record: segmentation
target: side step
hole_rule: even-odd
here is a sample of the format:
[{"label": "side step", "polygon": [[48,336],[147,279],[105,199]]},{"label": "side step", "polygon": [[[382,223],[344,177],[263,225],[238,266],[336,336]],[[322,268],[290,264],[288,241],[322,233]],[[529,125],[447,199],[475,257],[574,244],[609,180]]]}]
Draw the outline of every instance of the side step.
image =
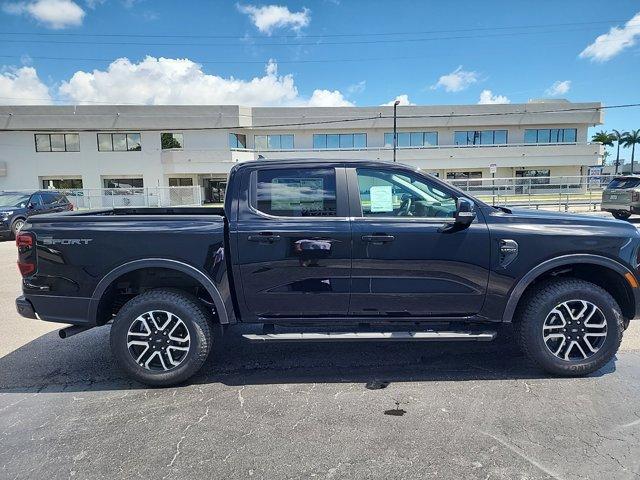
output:
[{"label": "side step", "polygon": [[278,333],[256,334],[243,334],[243,337],[251,341],[268,341],[291,342],[301,341],[318,342],[329,341],[327,342],[344,341],[491,341],[495,339],[496,335],[496,331],[484,331],[480,332],[462,331],[420,331],[416,332],[406,331],[394,331],[392,332],[337,332],[315,333]]}]

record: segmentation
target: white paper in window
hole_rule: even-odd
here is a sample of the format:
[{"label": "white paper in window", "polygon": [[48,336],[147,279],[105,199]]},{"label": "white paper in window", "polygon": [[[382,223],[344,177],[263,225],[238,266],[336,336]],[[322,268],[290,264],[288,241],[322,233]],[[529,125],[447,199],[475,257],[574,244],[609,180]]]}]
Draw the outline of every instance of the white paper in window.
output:
[{"label": "white paper in window", "polygon": [[387,185],[385,186],[374,186],[370,187],[370,204],[371,202],[370,211],[373,212],[393,212],[393,199],[392,186]]}]

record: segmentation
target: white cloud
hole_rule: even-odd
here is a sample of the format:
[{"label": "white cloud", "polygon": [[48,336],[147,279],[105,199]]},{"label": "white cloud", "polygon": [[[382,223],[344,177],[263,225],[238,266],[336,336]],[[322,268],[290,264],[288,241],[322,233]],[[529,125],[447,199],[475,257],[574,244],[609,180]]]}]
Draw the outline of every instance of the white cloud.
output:
[{"label": "white cloud", "polygon": [[353,106],[354,104],[344,98],[343,94],[337,90],[332,91],[326,90],[320,90],[316,89],[307,103],[308,106],[313,107],[338,107]]},{"label": "white cloud", "polygon": [[461,65],[455,70],[448,74],[441,76],[436,84],[432,85],[430,89],[435,89],[442,87],[448,92],[457,92],[465,89],[478,81],[479,77],[478,73],[474,71],[465,71]]},{"label": "white cloud", "polygon": [[481,92],[480,97],[478,104],[506,104],[511,103],[509,99],[505,96],[501,95],[494,95],[491,90],[486,89]]},{"label": "white cloud", "polygon": [[359,94],[363,92],[366,88],[366,80],[362,80],[362,81],[356,83],[348,86],[347,89],[347,93],[350,94]]},{"label": "white cloud", "polygon": [[640,37],[640,12],[626,22],[624,27],[612,27],[608,33],[599,36],[579,54],[580,58],[589,58],[593,61],[602,62],[609,60],[618,54],[624,49],[635,45],[637,38]]},{"label": "white cloud", "polygon": [[106,70],[94,70],[90,72],[78,71],[67,81],[63,81],[58,91],[64,100],[79,104],[85,103],[144,104],[236,104],[252,106],[292,106],[296,105],[327,106],[348,106],[352,104],[345,99],[341,92],[319,89],[314,91],[310,99],[300,95],[291,74],[279,75],[277,65],[274,61],[270,61],[266,67],[264,75],[247,80],[231,77],[227,78],[203,72],[202,66],[188,59],[155,58],[149,56],[137,63],[132,63],[128,58],[120,58],[111,63]]},{"label": "white cloud", "polygon": [[51,98],[48,88],[39,78],[34,67],[25,67],[15,69],[10,69],[0,73],[0,104],[11,105],[26,105],[51,104]]},{"label": "white cloud", "polygon": [[571,80],[565,80],[563,81],[557,81],[552,84],[545,92],[546,95],[553,96],[563,95],[567,93],[570,89],[571,85]]},{"label": "white cloud", "polygon": [[12,2],[3,4],[2,8],[5,13],[17,15],[27,15],[46,26],[53,29],[63,29],[69,27],[81,25],[86,12],[77,4],[71,0],[36,0],[27,2]]},{"label": "white cloud", "polygon": [[241,13],[248,14],[253,23],[260,32],[270,35],[275,29],[282,28],[290,28],[297,32],[310,24],[310,13],[309,9],[305,8],[298,12],[291,12],[287,6],[271,5],[260,6],[235,4]]},{"label": "white cloud", "polygon": [[382,106],[393,106],[395,102],[396,101],[400,101],[399,105],[402,106],[408,106],[415,105],[415,103],[412,103],[409,99],[408,95],[406,94],[402,94],[397,96],[392,100],[386,103],[383,103]]}]

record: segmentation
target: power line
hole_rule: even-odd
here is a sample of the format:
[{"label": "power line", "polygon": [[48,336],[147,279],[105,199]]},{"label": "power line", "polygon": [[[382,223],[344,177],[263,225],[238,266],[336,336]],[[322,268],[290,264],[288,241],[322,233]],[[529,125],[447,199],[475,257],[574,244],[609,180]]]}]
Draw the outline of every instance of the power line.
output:
[{"label": "power line", "polygon": [[[365,62],[409,60],[413,60],[431,58],[432,56],[419,55],[421,56],[366,57],[364,58],[323,59],[307,60],[278,60],[273,62],[279,65],[283,64],[306,64],[329,63],[340,63]],[[65,57],[31,56],[29,54],[28,58],[34,60],[69,61],[113,62],[115,58],[97,58]],[[214,65],[219,64],[248,64],[267,65],[270,60],[221,60],[217,61],[203,60],[191,60],[195,63],[207,65],[210,64]],[[0,58],[23,58],[25,55],[0,55]]]},{"label": "power line", "polygon": [[108,41],[108,42],[80,40],[52,40],[46,39],[42,40],[24,39],[3,39],[3,43],[13,43],[58,44],[120,46],[197,46],[230,47],[259,46],[267,47],[280,46],[306,46],[349,45],[378,44],[405,43],[415,43],[435,41],[505,37],[546,34],[553,33],[563,33],[569,31],[581,31],[586,29],[581,28],[577,29],[567,29],[548,31],[528,31],[488,34],[444,36],[423,38],[385,39],[346,41],[312,42],[278,42],[242,43],[243,38],[238,38],[236,42],[230,43],[213,43],[197,42],[165,43],[133,42],[129,41],[121,42]]},{"label": "power line", "polygon": [[[271,35],[270,38],[329,38],[352,37],[387,36],[402,35],[413,35],[483,31],[526,29],[553,27],[610,24],[623,22],[626,20],[604,20],[600,21],[559,23],[551,24],[518,25],[508,26],[476,27],[456,29],[447,29],[420,31],[382,32],[321,34]],[[71,32],[30,32],[0,31],[0,35],[17,35],[58,37],[63,36],[100,38],[101,37],[146,38],[214,38],[243,40],[248,39],[263,39],[263,36],[214,35],[208,34],[147,34],[113,33],[95,34]]]},{"label": "power line", "polygon": [[[454,118],[487,117],[518,115],[531,115],[588,111],[596,112],[603,110],[640,107],[640,103],[625,104],[595,107],[578,107],[527,111],[527,110],[508,112],[471,113],[457,114],[432,114],[398,115],[397,120],[421,118]],[[259,129],[321,125],[341,123],[346,123],[393,118],[393,116],[380,114],[373,116],[303,122],[296,122],[237,127],[224,126],[216,127],[195,127],[177,128],[181,131],[200,131],[246,129],[254,128]],[[136,131],[159,131],[176,130],[175,126],[162,128],[158,127],[143,129],[136,129]],[[0,128],[2,132],[19,131],[43,131],[43,129],[7,128]],[[10,114],[14,116],[53,116],[50,114]],[[73,131],[96,131],[96,128],[74,128]],[[99,128],[100,131],[121,131],[123,128]],[[69,128],[50,128],[46,131],[69,131]],[[206,117],[201,115],[189,115],[188,118]],[[74,116],[73,114],[60,114],[59,117]],[[220,115],[216,118],[234,118],[237,116],[225,117]],[[106,116],[113,117],[113,114],[102,114]],[[131,126],[126,128],[130,130]]]}]

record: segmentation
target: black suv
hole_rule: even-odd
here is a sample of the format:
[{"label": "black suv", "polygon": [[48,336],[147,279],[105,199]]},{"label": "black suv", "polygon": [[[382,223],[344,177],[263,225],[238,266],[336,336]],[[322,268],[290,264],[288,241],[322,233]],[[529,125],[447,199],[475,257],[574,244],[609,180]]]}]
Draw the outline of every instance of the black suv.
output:
[{"label": "black suv", "polygon": [[52,213],[73,210],[73,206],[64,194],[56,191],[6,191],[0,192],[0,237],[9,237],[13,236],[22,229],[27,218],[33,215],[48,213]]}]

